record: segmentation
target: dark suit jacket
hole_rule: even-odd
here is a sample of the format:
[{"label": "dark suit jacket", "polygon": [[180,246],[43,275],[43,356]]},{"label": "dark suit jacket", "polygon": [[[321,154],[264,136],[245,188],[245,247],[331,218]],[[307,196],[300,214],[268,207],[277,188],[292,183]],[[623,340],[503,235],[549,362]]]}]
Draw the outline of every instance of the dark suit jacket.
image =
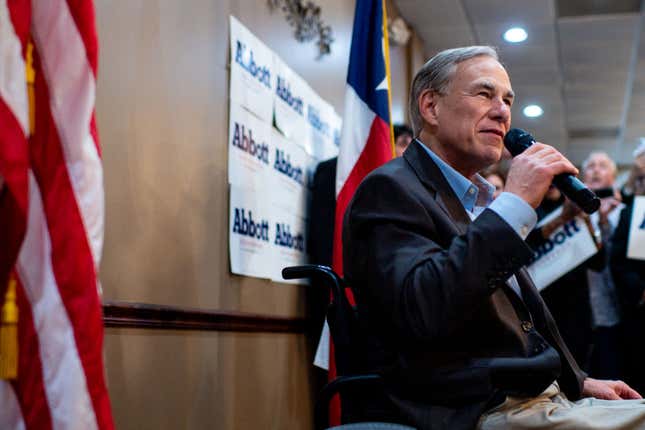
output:
[{"label": "dark suit jacket", "polygon": [[[473,223],[439,169],[418,142],[414,141],[401,158],[395,159],[368,175],[358,189],[346,212],[343,229],[345,276],[354,290],[360,321],[367,339],[364,369],[379,372],[385,377],[387,394],[403,421],[423,429],[472,429],[483,412],[504,400],[506,395],[536,396],[557,378],[565,393],[573,400],[580,397],[584,377],[565,345],[547,308],[522,266],[531,260],[532,251],[504,220],[488,208]],[[523,295],[523,300],[504,282],[515,273]]]}]

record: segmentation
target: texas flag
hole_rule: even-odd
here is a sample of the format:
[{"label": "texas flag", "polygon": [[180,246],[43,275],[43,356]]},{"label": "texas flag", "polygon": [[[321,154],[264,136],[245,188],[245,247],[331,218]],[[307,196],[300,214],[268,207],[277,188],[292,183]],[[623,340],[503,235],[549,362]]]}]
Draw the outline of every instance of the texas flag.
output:
[{"label": "texas flag", "polygon": [[[357,0],[355,14],[344,105],[343,125],[337,165],[336,188],[336,207],[332,269],[343,277],[342,244],[342,225],[345,211],[359,184],[368,173],[393,158],[393,140],[390,116],[389,73],[389,60],[385,0]],[[340,423],[340,407],[337,397],[330,407],[330,424],[334,425]],[[331,381],[336,375],[332,344],[330,350],[329,377]],[[354,297],[347,297],[353,303]]]},{"label": "texas flag", "polygon": [[354,22],[345,98],[343,124],[338,158],[336,182],[336,208],[333,259],[333,270],[342,277],[343,272],[342,259],[342,221],[347,206],[359,184],[368,173],[393,158],[393,139],[391,131],[389,85],[389,60],[385,9],[384,0],[357,0]]}]

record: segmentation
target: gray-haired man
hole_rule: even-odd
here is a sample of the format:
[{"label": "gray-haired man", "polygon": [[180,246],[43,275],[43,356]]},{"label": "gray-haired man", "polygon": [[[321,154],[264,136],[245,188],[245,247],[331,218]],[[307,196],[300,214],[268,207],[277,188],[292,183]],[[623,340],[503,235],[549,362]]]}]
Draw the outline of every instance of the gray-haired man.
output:
[{"label": "gray-haired man", "polygon": [[491,47],[468,47],[440,52],[421,68],[412,84],[410,106],[412,125],[418,137],[401,157],[372,172],[359,187],[346,212],[343,229],[345,276],[354,288],[360,320],[367,333],[366,370],[383,374],[391,415],[422,429],[570,428],[608,428],[618,410],[627,426],[645,426],[645,406],[628,402],[603,403],[595,399],[571,402],[585,395],[600,398],[641,398],[624,383],[586,378],[569,353],[545,305],[524,268],[534,253],[523,241],[536,222],[535,207],[539,204],[556,174],[578,172],[556,149],[538,142],[512,161],[504,192],[491,203],[493,189],[477,172],[500,160],[503,150],[503,137],[510,127],[513,95],[510,79]]},{"label": "gray-haired man", "polygon": [[617,224],[621,211],[624,206],[620,201],[618,191],[614,189],[617,168],[615,163],[606,152],[594,151],[585,160],[582,165],[582,174],[584,182],[589,188],[597,191],[602,190],[613,193],[609,195],[603,195],[601,206],[597,212],[591,215],[591,221],[597,232],[605,250],[607,260],[603,269],[599,271],[588,269],[587,276],[594,331],[594,345],[591,360],[590,373],[596,376],[606,378],[618,378],[621,374],[621,362],[619,333],[620,311],[617,295],[608,263],[610,252],[610,239]]}]

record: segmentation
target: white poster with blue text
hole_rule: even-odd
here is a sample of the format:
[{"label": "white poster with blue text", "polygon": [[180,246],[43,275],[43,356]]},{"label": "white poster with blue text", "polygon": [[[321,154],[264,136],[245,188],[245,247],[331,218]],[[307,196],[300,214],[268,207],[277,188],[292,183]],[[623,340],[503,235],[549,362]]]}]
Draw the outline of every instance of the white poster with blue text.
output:
[{"label": "white poster with blue text", "polygon": [[[590,225],[581,217],[576,217],[566,223],[555,231],[534,250],[534,260],[527,268],[538,290],[542,290],[598,252],[598,248],[591,232]],[[539,226],[543,226],[561,214],[561,208],[551,213],[540,222]]]},{"label": "white poster with blue text", "polygon": [[272,134],[271,148],[273,148],[272,171],[271,182],[267,184],[273,192],[274,204],[281,209],[297,215],[306,219],[309,191],[317,161],[312,157],[300,146],[285,138],[275,129]]},{"label": "white poster with blue text", "polygon": [[228,183],[236,185],[256,189],[264,188],[270,179],[273,168],[272,159],[274,152],[270,145],[272,132],[272,127],[267,123],[259,119],[240,105],[232,102],[230,106],[228,148]]},{"label": "white poster with blue text", "polygon": [[[242,275],[270,279],[280,282],[285,282],[282,278],[281,272],[284,267],[307,264],[306,241],[306,219],[282,207],[274,196],[237,186],[230,185],[229,240],[229,252],[232,273]],[[306,284],[306,280],[293,280],[288,283]]]},{"label": "white poster with blue text", "polygon": [[309,93],[305,98],[305,102],[306,117],[308,125],[308,130],[306,138],[301,143],[307,152],[315,158],[321,161],[331,158],[338,155],[338,146],[340,139],[340,128],[342,120],[336,113],[332,106],[317,95],[311,88]]},{"label": "white poster with blue text", "polygon": [[274,53],[234,17],[230,15],[230,27],[231,33],[230,46],[231,53],[230,70],[230,101],[240,104],[263,120],[268,123],[272,123],[273,107],[274,64],[273,66]]},{"label": "white poster with blue text", "polygon": [[230,83],[228,148],[229,216],[229,247],[231,270],[235,274],[270,279],[282,282],[281,269],[287,266],[304,264],[308,261],[305,240],[311,196],[311,182],[317,163],[338,155],[341,120],[332,106],[322,98],[282,59],[276,55],[235,18],[230,16]]},{"label": "white poster with blue text", "polygon": [[275,77],[274,112],[274,119],[276,128],[287,138],[296,142],[306,138],[308,129],[305,114],[305,109],[306,97],[311,91],[307,83],[288,67],[278,56],[274,56]]},{"label": "white poster with blue text", "polygon": [[630,224],[630,230],[628,242],[627,255],[628,258],[640,260],[645,260],[645,196],[638,196],[634,198],[632,217]]},{"label": "white poster with blue text", "polygon": [[229,248],[231,273],[270,279],[275,270],[273,257],[274,253],[272,227],[272,217],[270,204],[263,195],[252,190],[230,184],[229,213]]},{"label": "white poster with blue text", "polygon": [[[308,262],[306,250],[306,221],[303,217],[274,206],[271,219],[272,223],[271,227],[273,252],[272,251],[273,263],[273,270],[270,276],[273,281],[284,282],[281,272],[284,267],[302,265]],[[294,280],[290,283],[304,284],[307,280]]]}]

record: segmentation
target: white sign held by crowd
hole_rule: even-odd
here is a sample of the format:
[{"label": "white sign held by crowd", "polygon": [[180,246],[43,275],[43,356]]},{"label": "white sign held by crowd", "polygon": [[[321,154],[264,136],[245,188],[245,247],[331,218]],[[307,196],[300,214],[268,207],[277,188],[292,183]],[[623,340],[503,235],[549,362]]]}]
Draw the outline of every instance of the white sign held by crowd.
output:
[{"label": "white sign held by crowd", "polygon": [[[535,260],[527,268],[538,290],[542,290],[561,277],[575,268],[594,254],[599,252],[588,225],[582,217],[576,217],[566,223],[555,231],[535,250]],[[560,208],[542,220],[540,226],[544,225],[561,214]]]},{"label": "white sign held by crowd", "polygon": [[628,242],[627,257],[632,259],[645,260],[645,196],[638,196],[634,198],[633,211],[630,226],[630,230]]}]

